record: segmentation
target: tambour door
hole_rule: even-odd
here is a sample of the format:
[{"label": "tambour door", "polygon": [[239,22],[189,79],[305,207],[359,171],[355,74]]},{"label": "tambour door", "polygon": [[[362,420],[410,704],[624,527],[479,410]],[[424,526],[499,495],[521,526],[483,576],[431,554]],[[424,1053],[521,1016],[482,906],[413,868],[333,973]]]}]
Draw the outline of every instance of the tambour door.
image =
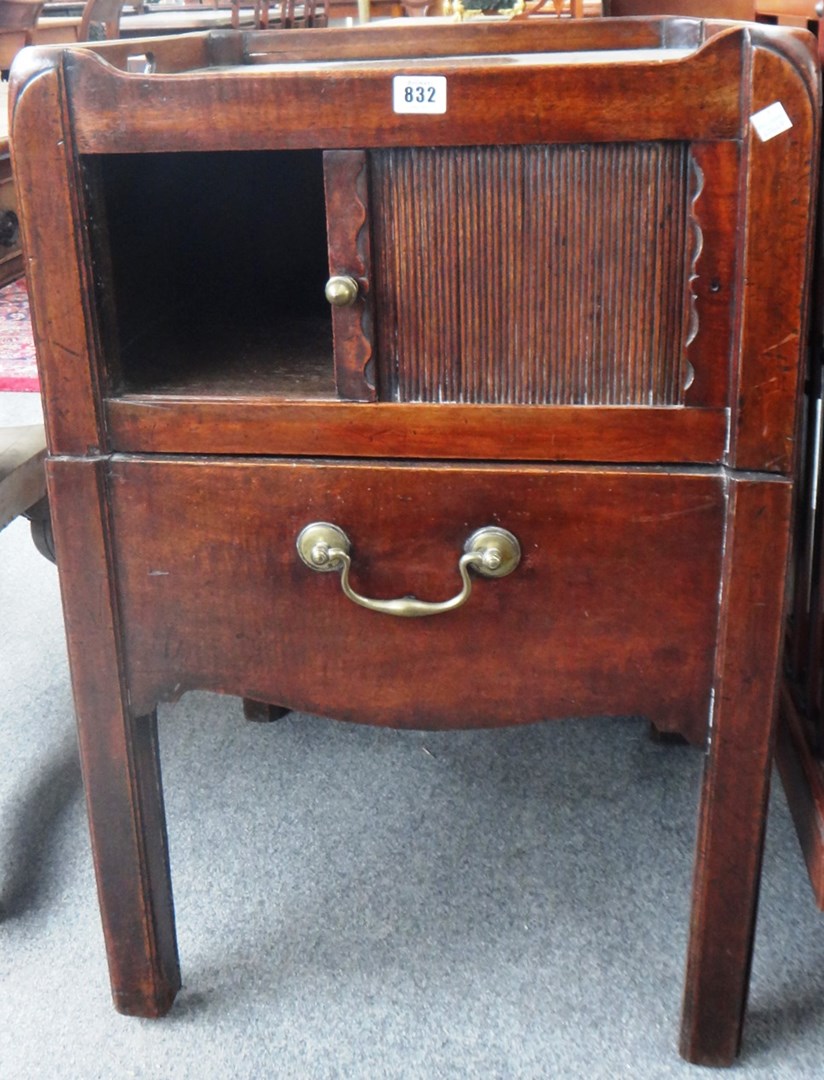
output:
[{"label": "tambour door", "polygon": [[328,151],[324,154],[331,272],[358,285],[334,309],[338,390],[349,399],[445,404],[720,409],[727,405],[737,374],[737,313],[743,252],[736,239],[746,209],[738,190],[745,174],[746,147],[739,140],[629,139],[612,141]]}]

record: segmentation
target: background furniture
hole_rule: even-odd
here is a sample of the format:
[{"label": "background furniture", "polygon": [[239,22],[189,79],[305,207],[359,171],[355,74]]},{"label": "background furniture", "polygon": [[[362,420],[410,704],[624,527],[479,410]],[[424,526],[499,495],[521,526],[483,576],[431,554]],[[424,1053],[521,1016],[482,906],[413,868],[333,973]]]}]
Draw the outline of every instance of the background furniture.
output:
[{"label": "background furniture", "polygon": [[[21,186],[50,450],[49,473],[93,846],[115,1003],[123,1012],[156,1016],[169,1009],[179,985],[154,705],[196,686],[347,719],[415,727],[490,726],[583,714],[642,714],[706,747],[681,1049],[691,1061],[729,1063],[737,1050],[746,995],[768,782],[783,602],[819,102],[815,60],[800,35],[683,21],[543,21],[525,23],[207,36],[153,42],[143,77],[126,76],[133,47],[124,41],[58,54],[32,78],[23,57],[15,68],[14,150]],[[750,121],[778,100],[791,123],[757,132]]]},{"label": "background furniture", "polygon": [[23,272],[23,260],[20,246],[16,191],[12,174],[7,122],[8,102],[7,84],[0,82],[0,287],[20,277]]},{"label": "background furniture", "polygon": [[32,538],[39,552],[51,562],[56,562],[48,501],[46,495],[45,464],[46,448],[44,428],[42,424],[0,426],[0,531],[19,516],[26,516],[31,524]]},{"label": "background furniture", "polygon": [[79,14],[41,15],[33,32],[34,44],[69,44],[76,41],[111,40],[120,37],[136,37],[204,31],[242,26],[254,27],[260,20],[260,14],[255,4],[241,9],[239,2],[220,7],[202,3],[141,5],[139,10],[125,0],[86,0]]},{"label": "background furniture", "polygon": [[102,39],[111,40],[120,36],[120,23],[122,10],[125,5],[125,0],[88,0],[84,6],[77,37],[79,41],[88,41],[94,39]]},{"label": "background furniture", "polygon": [[824,13],[824,5],[818,0],[756,0],[756,16],[759,21],[767,23],[796,26],[807,29],[817,36],[819,44],[819,59],[824,64],[824,39],[819,34],[819,20]]},{"label": "background furniture", "polygon": [[0,530],[18,516],[30,510],[45,497],[46,489],[44,468],[46,449],[43,425],[29,425],[24,426],[0,428]]},{"label": "background furniture", "polygon": [[19,49],[32,42],[32,32],[43,5],[43,0],[0,0],[0,70],[7,71],[14,56]]},{"label": "background furniture", "polygon": [[[45,432],[42,424],[0,427],[0,530],[21,514],[27,514],[38,522],[33,529],[36,544],[41,551],[48,550],[50,545],[45,476]],[[23,259],[20,247],[16,196],[11,167],[7,120],[7,84],[0,83],[0,288],[23,274]],[[0,22],[7,21],[8,9],[15,5],[0,5]],[[33,16],[40,5],[25,5],[25,17]]]},{"label": "background furniture", "polygon": [[[350,18],[357,21],[359,16],[358,0],[326,0],[330,19],[339,20]],[[396,18],[404,15],[404,6],[401,0],[371,0],[370,6],[372,18]],[[437,1],[433,6],[442,7]],[[436,12],[433,11],[429,14],[440,14],[440,11]]]},{"label": "background furniture", "polygon": [[787,25],[804,25],[821,17],[822,11],[820,3],[816,0],[755,0],[755,10],[759,15],[778,20]]},{"label": "background furniture", "polygon": [[672,14],[696,17],[719,18],[751,20],[755,13],[755,0],[604,0],[604,14],[608,16],[648,16]]}]

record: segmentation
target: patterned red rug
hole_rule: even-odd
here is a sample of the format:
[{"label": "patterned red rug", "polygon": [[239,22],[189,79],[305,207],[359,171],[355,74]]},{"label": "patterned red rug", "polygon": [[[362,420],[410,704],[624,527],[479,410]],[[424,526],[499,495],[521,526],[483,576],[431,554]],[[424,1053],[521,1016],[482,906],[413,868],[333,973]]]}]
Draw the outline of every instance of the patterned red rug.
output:
[{"label": "patterned red rug", "polygon": [[19,280],[0,290],[0,391],[37,391],[39,387],[35,358],[34,344],[29,312],[29,305],[25,281]]}]

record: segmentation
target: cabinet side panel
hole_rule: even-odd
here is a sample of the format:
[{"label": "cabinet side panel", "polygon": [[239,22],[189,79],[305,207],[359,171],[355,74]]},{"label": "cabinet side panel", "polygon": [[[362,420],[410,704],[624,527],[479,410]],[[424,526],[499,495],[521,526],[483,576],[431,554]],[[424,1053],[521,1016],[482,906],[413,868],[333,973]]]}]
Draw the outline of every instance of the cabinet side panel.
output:
[{"label": "cabinet side panel", "polygon": [[90,292],[81,209],[82,195],[78,188],[72,135],[66,113],[62,75],[56,61],[13,90],[11,140],[27,276],[49,446],[53,453],[81,454],[98,449],[105,442],[99,412],[98,379],[94,343],[88,327],[93,323],[89,314]]},{"label": "cabinet side panel", "polygon": [[733,419],[729,464],[740,469],[792,472],[796,462],[798,404],[803,383],[809,273],[813,248],[813,200],[817,182],[820,133],[818,85],[812,91],[797,67],[775,52],[762,48],[754,50],[750,108],[752,116],[779,104],[791,127],[763,140],[751,125],[746,151],[746,204],[744,261],[742,279],[742,323],[735,391],[736,410]]}]

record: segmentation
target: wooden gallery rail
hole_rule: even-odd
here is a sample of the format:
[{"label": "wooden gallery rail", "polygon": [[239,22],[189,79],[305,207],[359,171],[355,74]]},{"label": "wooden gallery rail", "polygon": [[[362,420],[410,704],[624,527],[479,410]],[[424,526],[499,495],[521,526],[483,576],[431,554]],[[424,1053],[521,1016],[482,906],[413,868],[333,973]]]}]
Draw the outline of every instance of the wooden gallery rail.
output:
[{"label": "wooden gallery rail", "polygon": [[571,716],[640,714],[706,748],[681,1043],[691,1062],[730,1063],[738,1050],[751,955],[777,686],[819,121],[818,68],[808,34],[684,19],[640,19],[319,30],[286,34],[230,31],[163,41],[26,51],[14,66],[12,132],[49,441],[48,469],[94,855],[115,1003],[123,1012],[156,1017],[171,1007],[179,982],[154,706],[193,687],[361,722],[430,728],[500,725]]}]

